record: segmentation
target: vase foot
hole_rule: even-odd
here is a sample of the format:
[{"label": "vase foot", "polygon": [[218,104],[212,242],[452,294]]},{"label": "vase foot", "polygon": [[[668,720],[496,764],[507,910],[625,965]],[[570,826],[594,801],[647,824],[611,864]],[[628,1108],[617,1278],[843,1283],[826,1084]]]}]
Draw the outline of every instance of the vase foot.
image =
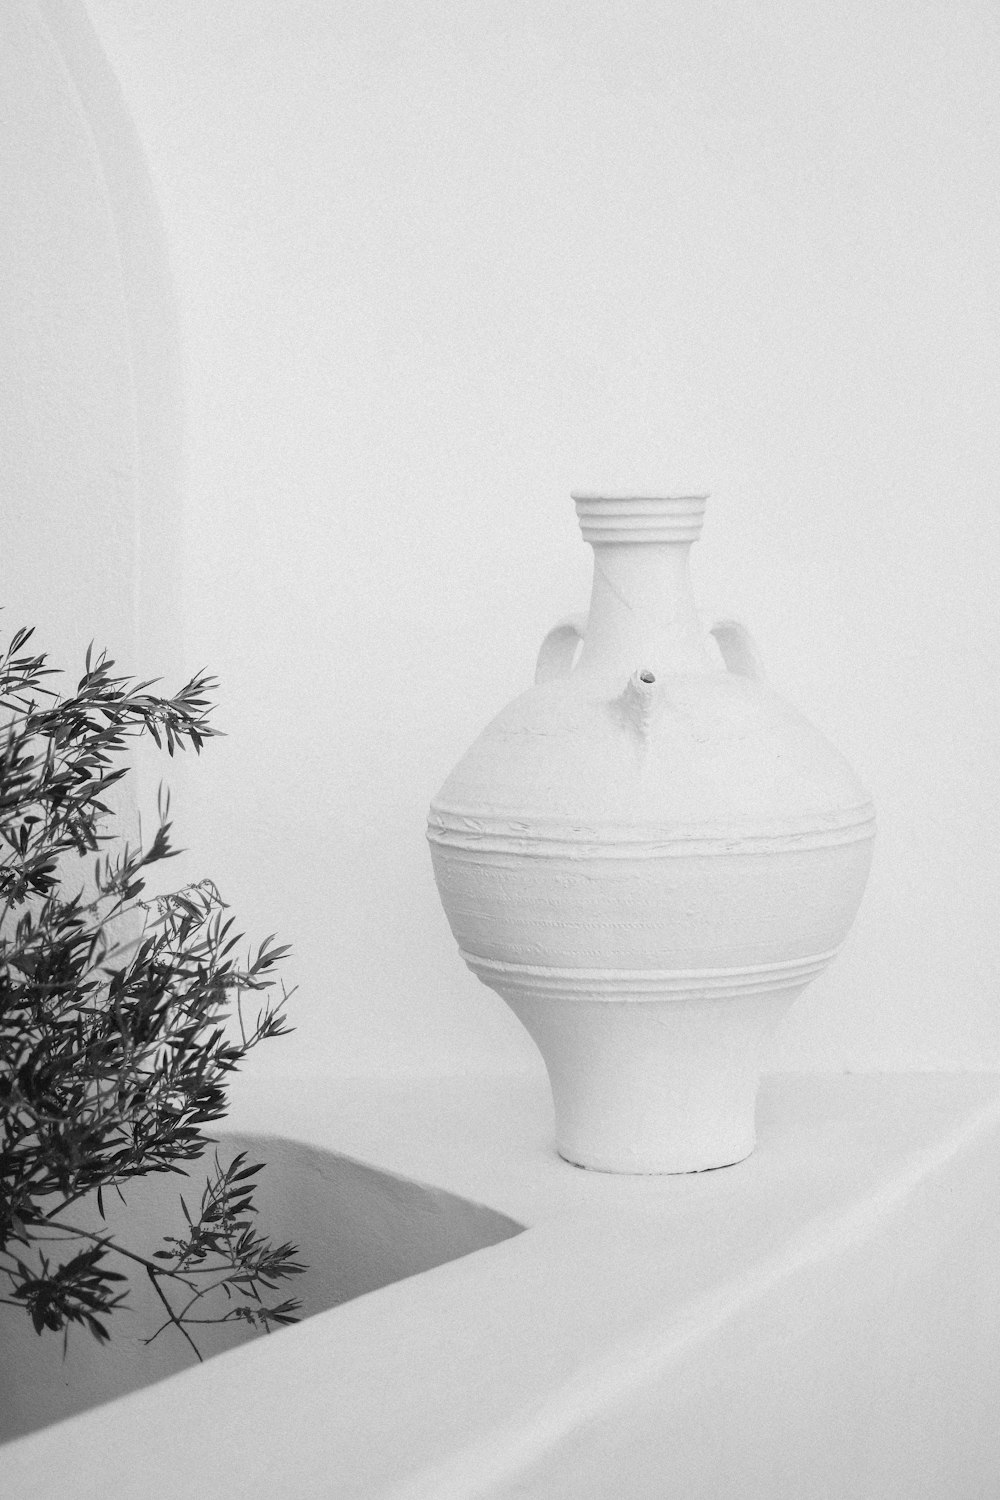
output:
[{"label": "vase foot", "polygon": [[595,1171],[640,1175],[697,1173],[736,1164],[750,1156],[756,1145],[754,1115],[763,1045],[803,986],[734,999],[702,998],[573,1000],[508,993],[504,997],[540,1049],[551,1081],[556,1123],[556,1150],[568,1163]]},{"label": "vase foot", "polygon": [[641,1169],[630,1166],[624,1167],[616,1163],[595,1160],[584,1162],[575,1160],[561,1148],[557,1147],[557,1153],[567,1164],[583,1170],[606,1174],[660,1176],[669,1175],[695,1175],[723,1170],[731,1166],[737,1165],[753,1154],[755,1147],[731,1160],[704,1167],[680,1167],[670,1168],[658,1167]]}]

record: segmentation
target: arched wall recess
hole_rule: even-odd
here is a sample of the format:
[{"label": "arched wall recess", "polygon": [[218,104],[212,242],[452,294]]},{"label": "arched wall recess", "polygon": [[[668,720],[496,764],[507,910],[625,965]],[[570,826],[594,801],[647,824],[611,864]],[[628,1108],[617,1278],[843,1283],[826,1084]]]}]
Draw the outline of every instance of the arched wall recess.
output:
[{"label": "arched wall recess", "polygon": [[[3,434],[3,545],[0,554],[0,630],[5,636],[24,623],[37,626],[35,644],[75,681],[88,641],[107,649],[125,672],[178,679],[183,669],[179,604],[182,545],[180,531],[181,397],[176,320],[164,238],[139,143],[119,87],[79,0],[14,0],[0,12],[0,200],[4,204],[0,227],[0,428]],[[137,795],[147,802],[140,756],[136,784],[125,783],[120,801],[131,825]]]},{"label": "arched wall recess", "polygon": [[0,281],[0,421],[4,434],[4,543],[0,577],[5,629],[36,622],[39,642],[61,664],[74,667],[90,638],[111,651],[126,669],[145,674],[179,670],[178,600],[181,403],[176,321],[163,235],[137,137],[118,85],[79,0],[14,0],[0,14],[0,92],[6,105],[0,130],[3,277]]}]

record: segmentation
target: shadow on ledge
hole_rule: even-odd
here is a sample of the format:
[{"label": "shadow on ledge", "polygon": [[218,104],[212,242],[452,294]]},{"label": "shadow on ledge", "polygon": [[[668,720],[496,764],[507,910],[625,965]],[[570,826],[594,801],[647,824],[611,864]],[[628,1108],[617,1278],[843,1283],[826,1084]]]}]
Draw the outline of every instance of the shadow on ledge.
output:
[{"label": "shadow on ledge", "polygon": [[[364,1294],[500,1242],[521,1232],[524,1226],[495,1211],[452,1194],[365,1165],[350,1158],[285,1138],[222,1135],[216,1148],[223,1165],[239,1151],[247,1151],[248,1162],[265,1162],[255,1195],[258,1232],[276,1244],[292,1240],[308,1270],[279,1284],[271,1299],[301,1298],[303,1318],[331,1309]],[[149,1346],[143,1341],[163,1323],[163,1308],[142,1269],[129,1284],[128,1306],[117,1311],[109,1325],[111,1342],[102,1346],[81,1326],[71,1327],[65,1360],[61,1333],[36,1335],[26,1313],[0,1305],[0,1443],[179,1373],[194,1363],[194,1355],[176,1328],[168,1328]],[[100,1221],[95,1204],[78,1205],[73,1215],[83,1227],[115,1231],[122,1242],[145,1256],[161,1246],[163,1234],[182,1235],[185,1225],[178,1196],[183,1191],[189,1206],[199,1201],[209,1158],[191,1168],[190,1179],[168,1174],[134,1182],[112,1212],[105,1194],[106,1222]],[[240,1321],[192,1328],[203,1358],[220,1354],[260,1335]],[[224,1312],[228,1304],[216,1293],[215,1314]],[[127,1264],[117,1257],[114,1269],[125,1270]]]}]

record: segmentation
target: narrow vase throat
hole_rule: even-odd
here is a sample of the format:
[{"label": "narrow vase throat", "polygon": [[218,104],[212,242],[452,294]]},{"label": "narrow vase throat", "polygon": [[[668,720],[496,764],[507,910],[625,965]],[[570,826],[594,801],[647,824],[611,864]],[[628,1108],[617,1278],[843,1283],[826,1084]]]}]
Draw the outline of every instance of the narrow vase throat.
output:
[{"label": "narrow vase throat", "polygon": [[578,666],[578,671],[617,674],[624,678],[640,669],[657,674],[675,672],[704,672],[714,670],[712,659],[705,646],[702,626],[695,604],[689,570],[691,542],[640,541],[632,543],[593,542],[594,570],[587,631]]}]

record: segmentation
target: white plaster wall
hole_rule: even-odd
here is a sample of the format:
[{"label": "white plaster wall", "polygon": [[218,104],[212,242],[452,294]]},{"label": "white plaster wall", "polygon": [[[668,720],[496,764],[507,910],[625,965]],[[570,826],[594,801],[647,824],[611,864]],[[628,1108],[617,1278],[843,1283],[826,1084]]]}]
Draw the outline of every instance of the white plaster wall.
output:
[{"label": "white plaster wall", "polygon": [[[74,0],[12,0],[0,8],[0,602],[3,640],[22,624],[37,627],[32,645],[67,675],[53,686],[69,692],[81,674],[88,642],[107,650],[125,673],[178,673],[183,657],[178,648],[180,393],[175,315],[163,236],[131,117],[82,6]],[[135,784],[114,793],[134,837]]]},{"label": "white plaster wall", "polygon": [[[483,721],[529,681],[538,640],[555,616],[585,604],[589,566],[567,493],[609,475],[701,483],[714,494],[695,569],[702,601],[734,608],[755,628],[772,680],[846,751],[874,792],[882,824],[870,889],[846,952],[799,1004],[775,1048],[775,1066],[840,1069],[1000,1067],[994,933],[1000,832],[996,801],[998,480],[998,26],[987,0],[856,0],[831,8],[794,4],[411,0],[87,0],[87,9],[132,111],[161,211],[180,313],[186,409],[183,543],[168,571],[181,588],[185,663],[220,673],[224,729],[186,788],[181,830],[193,851],[173,874],[214,875],[246,926],[293,942],[298,1033],[260,1058],[265,1069],[347,1072],[539,1067],[515,1021],[460,965],[437,901],[422,833],[426,802]],[[38,184],[43,204],[86,169],[58,142],[59,167]],[[14,139],[40,140],[57,126],[22,100]],[[27,435],[29,500],[49,481]],[[67,339],[83,339],[90,306],[67,317]],[[63,243],[53,258],[79,276],[79,256]],[[45,10],[67,21],[74,7],[51,0]]]},{"label": "white plaster wall", "polygon": [[91,636],[101,637],[115,654],[134,650],[135,495],[133,481],[135,450],[131,380],[118,257],[94,141],[60,53],[37,6],[16,3],[0,9],[0,95],[3,105],[0,201],[3,271],[0,288],[3,467],[3,624],[5,636],[22,624],[38,624],[38,643],[60,661],[68,650],[76,667]]}]

